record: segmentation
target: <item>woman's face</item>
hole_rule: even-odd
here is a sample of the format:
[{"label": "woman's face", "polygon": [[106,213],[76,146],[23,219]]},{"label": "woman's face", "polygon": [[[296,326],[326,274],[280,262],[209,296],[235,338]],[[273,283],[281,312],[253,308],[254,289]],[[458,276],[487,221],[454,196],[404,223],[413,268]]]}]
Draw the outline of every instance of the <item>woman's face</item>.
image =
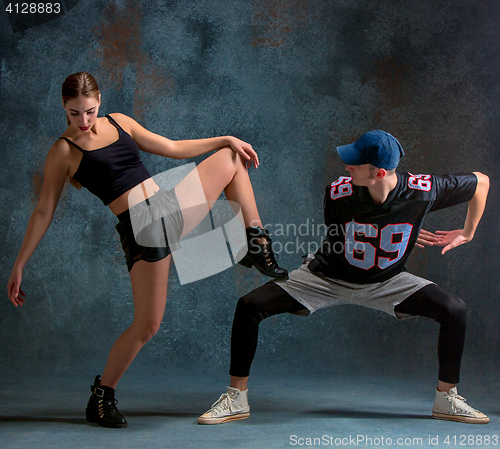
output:
[{"label": "woman's face", "polygon": [[100,105],[100,95],[97,100],[93,97],[79,96],[79,97],[68,100],[64,107],[71,124],[82,132],[90,132],[96,121],[99,107]]}]

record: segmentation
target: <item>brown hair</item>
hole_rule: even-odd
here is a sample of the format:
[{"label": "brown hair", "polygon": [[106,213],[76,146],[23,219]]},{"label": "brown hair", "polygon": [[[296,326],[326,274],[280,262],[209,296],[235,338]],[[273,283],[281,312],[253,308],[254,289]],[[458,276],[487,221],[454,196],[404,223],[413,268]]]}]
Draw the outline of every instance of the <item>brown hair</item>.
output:
[{"label": "brown hair", "polygon": [[[62,99],[64,105],[71,99],[80,97],[78,96],[92,97],[98,100],[100,94],[98,86],[93,76],[85,72],[78,72],[68,76],[63,83],[62,88]],[[72,178],[68,177],[70,184],[76,188],[81,189],[81,184]],[[66,118],[69,127],[70,121],[67,115]]]},{"label": "brown hair", "polygon": [[[371,164],[369,164],[368,163],[370,172],[372,172],[379,169],[379,167],[377,167]],[[390,169],[392,170],[387,169],[383,169],[385,170],[387,174],[391,175],[395,173],[396,171],[396,169]]]}]

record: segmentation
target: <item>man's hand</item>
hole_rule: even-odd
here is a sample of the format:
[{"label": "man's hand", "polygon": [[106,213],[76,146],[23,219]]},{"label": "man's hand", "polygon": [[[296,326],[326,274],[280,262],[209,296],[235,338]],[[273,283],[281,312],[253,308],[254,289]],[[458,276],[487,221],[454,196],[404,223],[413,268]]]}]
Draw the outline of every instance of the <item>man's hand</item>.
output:
[{"label": "man's hand", "polygon": [[423,229],[419,233],[415,246],[421,248],[425,246],[439,246],[444,247],[441,253],[443,255],[451,249],[461,245],[470,241],[470,238],[465,237],[463,229],[451,231],[436,231],[436,233],[432,233]]},{"label": "man's hand", "polygon": [[464,229],[449,231],[438,231],[434,234],[424,230],[421,230],[417,239],[415,246],[422,248],[424,246],[443,246],[441,253],[443,255],[450,250],[472,240],[474,236],[477,227],[484,211],[486,201],[489,188],[489,177],[479,172],[473,172],[478,180],[476,191],[469,203]]},{"label": "man's hand", "polygon": [[436,245],[440,241],[441,237],[431,232],[421,229],[421,230],[417,238],[417,240],[415,246],[419,248],[424,248],[424,246],[432,246]]},{"label": "man's hand", "polygon": [[444,255],[448,251],[452,249],[470,241],[472,239],[465,237],[463,228],[458,230],[450,231],[436,231],[436,235],[439,237],[439,241],[434,245],[439,246],[444,246],[444,247],[440,254]]}]

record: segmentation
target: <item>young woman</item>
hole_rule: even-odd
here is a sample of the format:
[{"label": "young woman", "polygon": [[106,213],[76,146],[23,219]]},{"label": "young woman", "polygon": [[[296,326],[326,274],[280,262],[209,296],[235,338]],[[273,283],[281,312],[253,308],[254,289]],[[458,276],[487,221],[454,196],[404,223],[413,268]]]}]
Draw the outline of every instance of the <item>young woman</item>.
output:
[{"label": "young woman", "polygon": [[[117,411],[114,393],[117,383],[144,344],[154,336],[162,322],[167,296],[167,283],[171,252],[168,241],[157,247],[142,246],[136,241],[131,221],[136,215],[152,208],[168,221],[167,226],[177,230],[168,234],[181,238],[194,228],[224,190],[227,199],[238,204],[241,208],[248,239],[249,252],[241,262],[248,267],[255,266],[262,273],[275,278],[286,277],[288,272],[278,266],[275,260],[269,235],[263,230],[248,173],[249,164],[259,167],[258,155],[249,144],[230,136],[196,140],[173,141],[148,131],[131,118],[119,113],[98,117],[101,98],[97,84],[91,75],[81,72],[69,76],[62,85],[62,98],[68,121],[68,128],[49,150],[45,166],[43,186],[38,203],[29,221],[25,237],[8,283],[8,296],[15,307],[22,305],[26,299],[21,284],[24,268],[49,226],[67,177],[76,188],[82,185],[102,200],[119,219],[117,226],[131,279],[135,313],[133,323],[117,340],[111,350],[102,378],[96,377],[86,412],[87,420],[106,427],[127,427],[126,419]],[[140,160],[139,149],[165,157],[184,159],[219,150],[199,164],[196,169],[172,190],[164,191],[157,186]],[[192,194],[193,177],[200,183],[206,200],[205,208],[193,207]]]}]

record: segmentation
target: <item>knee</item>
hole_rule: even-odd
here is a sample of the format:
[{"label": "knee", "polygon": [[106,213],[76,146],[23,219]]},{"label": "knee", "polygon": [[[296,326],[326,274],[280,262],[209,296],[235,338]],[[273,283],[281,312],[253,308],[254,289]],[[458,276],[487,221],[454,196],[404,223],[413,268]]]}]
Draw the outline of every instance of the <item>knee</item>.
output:
[{"label": "knee", "polygon": [[461,319],[465,320],[467,315],[467,308],[465,302],[461,299],[457,297],[453,297],[453,300],[450,307],[450,313],[455,316]]},{"label": "knee", "polygon": [[259,302],[256,296],[253,293],[255,292],[251,292],[246,295],[242,297],[238,300],[235,312],[235,316],[244,317],[258,321],[261,321],[268,316],[263,315],[260,307],[259,306]]},{"label": "knee", "polygon": [[250,293],[242,297],[238,300],[236,310],[245,311],[243,312],[249,313],[255,310],[256,304],[255,298],[253,296],[251,291]]},{"label": "knee", "polygon": [[149,322],[151,323],[146,323],[136,324],[135,329],[136,327],[136,333],[138,337],[144,344],[154,337],[158,331],[161,323],[153,322]]},{"label": "knee", "polygon": [[445,313],[447,317],[457,323],[465,324],[467,316],[467,308],[465,302],[461,299],[449,293],[447,300],[445,304]]},{"label": "knee", "polygon": [[239,154],[234,151],[231,147],[227,146],[220,149],[219,151],[223,156],[225,162],[227,162],[228,166],[232,167],[233,170],[246,169],[243,159]]}]

